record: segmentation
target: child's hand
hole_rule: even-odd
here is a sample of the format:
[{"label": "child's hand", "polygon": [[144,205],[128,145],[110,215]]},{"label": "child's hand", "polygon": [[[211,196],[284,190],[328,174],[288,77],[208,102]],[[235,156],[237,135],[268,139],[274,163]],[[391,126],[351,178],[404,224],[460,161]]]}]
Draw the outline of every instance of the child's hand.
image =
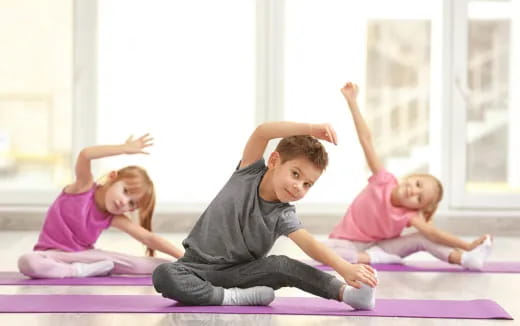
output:
[{"label": "child's hand", "polygon": [[360,281],[372,287],[376,286],[378,282],[373,268],[367,265],[361,264],[351,264],[346,270],[342,271],[338,271],[338,272],[350,286],[360,289],[361,285]]},{"label": "child's hand", "polygon": [[148,132],[147,134],[144,135],[134,140],[132,135],[128,138],[122,146],[123,146],[123,150],[125,154],[140,154],[138,153],[146,154],[150,154],[147,152],[143,151],[144,148],[152,146],[154,144],[152,143],[153,139]]},{"label": "child's hand", "polygon": [[336,145],[337,145],[337,136],[335,131],[331,125],[329,124],[311,124],[311,128],[310,135],[319,139],[327,141]]},{"label": "child's hand", "polygon": [[479,238],[475,240],[471,243],[468,251],[475,249],[477,247],[483,243],[488,237],[491,239],[492,239],[491,235],[487,234],[485,234],[479,237]]},{"label": "child's hand", "polygon": [[341,87],[341,91],[343,95],[348,102],[351,102],[356,101],[358,93],[358,85],[354,83],[350,82],[349,82],[345,84],[345,85],[342,89]]}]

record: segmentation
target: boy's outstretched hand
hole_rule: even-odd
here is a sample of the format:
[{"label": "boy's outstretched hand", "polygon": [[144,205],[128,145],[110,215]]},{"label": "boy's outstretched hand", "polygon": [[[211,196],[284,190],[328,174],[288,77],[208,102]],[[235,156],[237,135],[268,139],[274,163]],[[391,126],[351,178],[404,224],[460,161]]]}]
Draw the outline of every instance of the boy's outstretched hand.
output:
[{"label": "boy's outstretched hand", "polygon": [[311,125],[310,135],[318,139],[324,140],[334,144],[337,145],[337,136],[335,131],[331,125],[326,123],[324,124],[311,124],[310,127]]},{"label": "boy's outstretched hand", "polygon": [[153,137],[151,137],[149,133],[148,133],[134,140],[132,135],[127,139],[123,145],[124,153],[127,154],[150,154],[142,149],[149,147],[153,145]]},{"label": "boy's outstretched hand", "polygon": [[361,282],[366,284],[372,287],[376,286],[378,282],[373,268],[367,265],[361,264],[351,264],[343,271],[338,271],[338,272],[350,286],[354,287],[359,289],[361,286]]},{"label": "boy's outstretched hand", "polygon": [[358,93],[358,85],[354,83],[350,82],[347,82],[343,88],[341,88],[341,91],[343,95],[348,102],[351,102],[356,101]]}]

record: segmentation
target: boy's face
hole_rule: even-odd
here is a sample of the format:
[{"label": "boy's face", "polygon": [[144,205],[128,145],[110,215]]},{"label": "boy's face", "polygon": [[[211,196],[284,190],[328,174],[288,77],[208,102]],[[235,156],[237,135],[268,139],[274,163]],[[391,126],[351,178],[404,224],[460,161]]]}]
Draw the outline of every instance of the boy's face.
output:
[{"label": "boy's face", "polygon": [[293,202],[299,200],[305,196],[309,190],[322,174],[322,171],[317,168],[308,160],[304,158],[297,158],[281,163],[281,159],[278,153],[274,152],[269,162],[269,168],[273,169],[273,174],[272,185],[277,198],[281,202]]}]

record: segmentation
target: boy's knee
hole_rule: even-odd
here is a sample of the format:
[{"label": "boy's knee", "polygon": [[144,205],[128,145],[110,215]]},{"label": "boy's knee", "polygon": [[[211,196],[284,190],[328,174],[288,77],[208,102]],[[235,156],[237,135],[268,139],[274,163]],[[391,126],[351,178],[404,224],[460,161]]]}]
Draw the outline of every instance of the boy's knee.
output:
[{"label": "boy's knee", "polygon": [[152,274],[152,282],[155,288],[159,291],[160,290],[158,289],[163,287],[163,285],[168,285],[173,282],[172,281],[174,272],[175,269],[168,265],[172,264],[170,263],[164,263],[159,265],[154,269],[154,270]]},{"label": "boy's knee", "polygon": [[267,257],[268,262],[267,263],[271,268],[274,273],[278,273],[285,274],[293,269],[295,264],[300,263],[293,259],[288,257],[284,255],[275,255]]},{"label": "boy's knee", "polygon": [[266,261],[265,264],[270,265],[278,265],[282,264],[287,263],[289,258],[287,256],[283,255],[271,255],[265,258]]},{"label": "boy's knee", "polygon": [[161,293],[165,297],[176,299],[179,297],[179,290],[180,292],[179,284],[181,271],[182,267],[179,264],[167,262],[169,263],[163,263],[156,267],[152,274],[152,282],[154,287],[157,292]]},{"label": "boy's knee", "polygon": [[155,290],[160,293],[164,297],[171,299],[190,305],[219,305],[222,301],[221,297],[223,292],[219,295],[215,295],[211,285],[206,281],[200,279],[192,269],[182,264],[174,262],[175,263],[165,263],[158,266],[152,273],[152,280]]}]

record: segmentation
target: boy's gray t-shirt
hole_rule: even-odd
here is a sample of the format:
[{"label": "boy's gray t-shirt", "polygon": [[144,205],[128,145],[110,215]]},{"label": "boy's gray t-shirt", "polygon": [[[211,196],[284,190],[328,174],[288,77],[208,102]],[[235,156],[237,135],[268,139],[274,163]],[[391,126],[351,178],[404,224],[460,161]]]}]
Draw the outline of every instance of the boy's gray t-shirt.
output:
[{"label": "boy's gray t-shirt", "polygon": [[301,224],[295,213],[295,209],[293,205],[286,203],[264,201],[259,195],[259,185],[267,169],[263,158],[248,166],[236,170],[225,185],[203,213],[183,243],[186,252],[185,257],[192,257],[207,263],[227,265],[248,262],[265,256],[269,251],[278,237],[282,235],[287,235],[301,228]]}]

